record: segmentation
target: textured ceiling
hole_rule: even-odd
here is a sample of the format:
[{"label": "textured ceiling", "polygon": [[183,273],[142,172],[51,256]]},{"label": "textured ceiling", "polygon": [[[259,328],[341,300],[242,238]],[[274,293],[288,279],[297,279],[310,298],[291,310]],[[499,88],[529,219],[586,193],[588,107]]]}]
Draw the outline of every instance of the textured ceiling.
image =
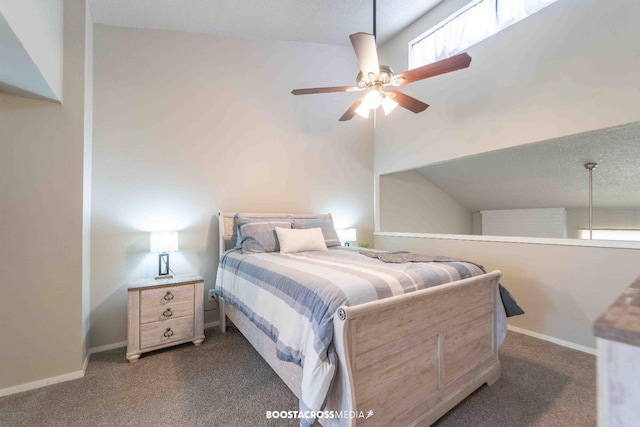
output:
[{"label": "textured ceiling", "polygon": [[420,173],[471,211],[503,209],[564,207],[571,208],[588,206],[588,173],[584,166],[588,161],[600,164],[593,174],[593,192],[594,208],[640,208],[640,121],[631,124],[589,132],[463,158],[418,169]]},{"label": "textured ceiling", "polygon": [[[350,45],[348,35],[357,32],[372,32],[372,0],[178,0],[89,0],[94,23],[136,28],[171,30],[235,37]],[[443,0],[377,0],[377,41],[381,44],[423,15]]]}]

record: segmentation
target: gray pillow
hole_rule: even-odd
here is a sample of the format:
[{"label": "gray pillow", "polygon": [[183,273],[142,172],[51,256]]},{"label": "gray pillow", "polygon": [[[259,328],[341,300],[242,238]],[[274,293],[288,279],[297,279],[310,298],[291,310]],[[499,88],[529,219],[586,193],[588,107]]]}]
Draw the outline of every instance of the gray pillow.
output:
[{"label": "gray pillow", "polygon": [[239,221],[240,248],[243,254],[274,252],[280,251],[279,243],[275,229],[276,227],[287,228],[291,229],[291,222],[288,220],[277,220],[268,219],[260,220],[255,218],[248,221]]},{"label": "gray pillow", "polygon": [[328,215],[327,217],[308,219],[296,219],[292,220],[292,228],[296,229],[300,229],[321,228],[325,241],[327,247],[341,246],[341,243],[339,239],[332,220]]},{"label": "gray pillow", "polygon": [[[244,216],[240,214],[234,214],[234,223],[233,228],[234,232],[231,237],[231,241],[235,244],[234,249],[241,249],[242,235],[240,229],[241,226],[250,222],[286,222],[291,224],[290,214],[282,217],[277,217],[264,218],[250,217]],[[290,224],[289,226],[284,228],[291,228]]]}]

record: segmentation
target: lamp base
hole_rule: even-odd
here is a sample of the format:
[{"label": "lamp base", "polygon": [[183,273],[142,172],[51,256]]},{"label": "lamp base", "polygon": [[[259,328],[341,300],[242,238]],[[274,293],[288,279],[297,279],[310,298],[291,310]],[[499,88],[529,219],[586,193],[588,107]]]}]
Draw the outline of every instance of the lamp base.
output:
[{"label": "lamp base", "polygon": [[156,276],[156,279],[170,278],[174,277],[170,275],[169,260],[169,254],[165,252],[159,254],[158,270],[158,276]]},{"label": "lamp base", "polygon": [[162,280],[171,279],[175,276],[168,274],[170,275],[160,275],[155,277],[155,280]]}]

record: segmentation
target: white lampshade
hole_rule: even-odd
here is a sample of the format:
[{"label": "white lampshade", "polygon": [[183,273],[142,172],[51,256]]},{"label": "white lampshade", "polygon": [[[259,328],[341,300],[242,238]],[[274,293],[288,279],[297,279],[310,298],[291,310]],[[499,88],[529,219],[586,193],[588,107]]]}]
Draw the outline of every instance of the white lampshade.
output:
[{"label": "white lampshade", "polygon": [[357,240],[356,228],[351,228],[349,229],[344,229],[336,230],[339,238],[341,242],[353,242]]},{"label": "white lampshade", "polygon": [[174,231],[172,232],[152,232],[150,235],[150,253],[158,253],[173,252],[178,251],[178,233]]}]

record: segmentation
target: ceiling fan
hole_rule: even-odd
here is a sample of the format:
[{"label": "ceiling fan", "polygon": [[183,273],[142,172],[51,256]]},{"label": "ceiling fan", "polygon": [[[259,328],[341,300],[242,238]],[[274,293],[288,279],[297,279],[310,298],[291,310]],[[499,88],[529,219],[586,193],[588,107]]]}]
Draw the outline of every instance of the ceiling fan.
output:
[{"label": "ceiling fan", "polygon": [[425,110],[429,105],[399,91],[394,89],[386,89],[390,86],[396,87],[468,67],[471,61],[471,57],[464,53],[395,75],[389,66],[379,64],[375,40],[376,20],[376,5],[373,1],[373,21],[374,33],[370,34],[359,32],[349,36],[361,70],[356,77],[356,86],[346,86],[296,89],[292,90],[292,95],[302,95],[337,92],[367,91],[365,95],[355,101],[345,113],[340,117],[339,121],[346,121],[352,119],[356,113],[367,119],[370,111],[382,106],[386,115],[399,105],[415,113],[419,113]]}]

